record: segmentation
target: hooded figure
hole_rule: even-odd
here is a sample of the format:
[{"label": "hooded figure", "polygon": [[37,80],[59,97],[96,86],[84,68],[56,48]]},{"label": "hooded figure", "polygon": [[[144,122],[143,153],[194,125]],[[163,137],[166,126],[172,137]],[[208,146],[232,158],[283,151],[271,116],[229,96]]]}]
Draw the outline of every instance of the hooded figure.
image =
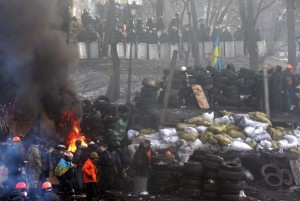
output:
[{"label": "hooded figure", "polygon": [[42,187],[41,200],[42,201],[60,201],[59,197],[52,191],[52,184],[49,182],[47,181],[43,183],[41,189]]}]

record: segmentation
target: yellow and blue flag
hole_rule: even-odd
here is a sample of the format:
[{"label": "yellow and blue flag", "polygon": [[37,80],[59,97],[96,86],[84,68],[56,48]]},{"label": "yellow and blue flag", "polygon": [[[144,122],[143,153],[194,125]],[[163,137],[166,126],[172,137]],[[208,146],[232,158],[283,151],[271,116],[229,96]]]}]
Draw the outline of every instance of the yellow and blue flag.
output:
[{"label": "yellow and blue flag", "polygon": [[213,55],[212,56],[211,66],[215,68],[216,70],[221,71],[222,66],[221,59],[221,44],[220,39],[221,38],[217,37],[214,43]]}]

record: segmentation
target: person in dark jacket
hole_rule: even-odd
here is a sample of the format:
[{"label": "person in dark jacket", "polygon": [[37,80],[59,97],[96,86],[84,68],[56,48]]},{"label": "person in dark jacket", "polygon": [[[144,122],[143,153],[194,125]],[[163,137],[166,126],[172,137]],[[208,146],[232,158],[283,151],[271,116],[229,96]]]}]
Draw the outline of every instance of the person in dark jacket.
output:
[{"label": "person in dark jacket", "polygon": [[165,43],[169,43],[169,38],[167,33],[165,29],[159,37],[159,41],[161,44]]},{"label": "person in dark jacket", "polygon": [[158,44],[158,36],[157,32],[155,28],[154,28],[150,31],[149,36],[149,44]]},{"label": "person in dark jacket", "polygon": [[42,191],[41,196],[41,201],[60,201],[59,197],[52,191],[52,184],[48,181],[47,181],[43,183],[41,187]]},{"label": "person in dark jacket", "polygon": [[282,84],[282,73],[281,75],[282,67],[280,66],[276,66],[275,69],[275,71],[272,76],[271,83],[270,95],[271,99],[271,108],[273,112],[280,112],[281,110],[282,91],[283,88]]},{"label": "person in dark jacket", "polygon": [[242,28],[240,27],[242,26],[237,26],[237,30],[235,31],[233,36],[234,36],[235,41],[243,41],[244,39],[244,32]]},{"label": "person in dark jacket", "polygon": [[153,30],[151,29],[155,28],[154,18],[149,18],[146,23],[146,27],[149,27],[149,30]]},{"label": "person in dark jacket", "polygon": [[139,194],[147,191],[147,187],[149,172],[150,163],[152,152],[150,145],[150,140],[145,139],[143,143],[140,143],[140,144],[137,150],[134,155],[133,160],[133,165],[135,168],[134,188],[134,193],[138,195]]},{"label": "person in dark jacket", "polygon": [[11,201],[30,201],[30,200],[27,196],[27,185],[23,182],[18,182],[15,187],[15,189],[11,192],[9,196],[10,200]]},{"label": "person in dark jacket", "polygon": [[163,16],[160,16],[157,21],[156,27],[157,31],[162,31],[166,29],[165,24],[163,20]]},{"label": "person in dark jacket", "polygon": [[222,34],[221,35],[221,41],[225,41],[224,42],[228,41],[232,41],[232,37],[231,33],[230,33],[228,28],[225,28]]},{"label": "person in dark jacket", "polygon": [[75,142],[76,150],[74,154],[73,163],[77,165],[75,166],[76,180],[76,190],[83,192],[83,185],[82,170],[83,162],[84,164],[83,158],[83,154],[86,148],[85,146],[82,146],[82,141],[80,140],[76,140]]},{"label": "person in dark jacket", "polygon": [[179,45],[180,35],[179,37],[178,28],[174,26],[172,28],[171,26],[171,31],[169,33],[169,38],[170,44],[175,45]]},{"label": "person in dark jacket", "polygon": [[81,15],[81,21],[84,28],[85,28],[92,23],[92,18],[90,14],[87,10],[88,9],[84,9],[82,14]]}]

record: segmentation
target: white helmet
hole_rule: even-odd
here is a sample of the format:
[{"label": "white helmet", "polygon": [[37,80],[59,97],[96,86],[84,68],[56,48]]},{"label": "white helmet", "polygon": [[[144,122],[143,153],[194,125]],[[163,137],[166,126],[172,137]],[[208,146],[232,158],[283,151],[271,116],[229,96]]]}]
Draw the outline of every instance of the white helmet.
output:
[{"label": "white helmet", "polygon": [[186,66],[182,66],[180,69],[182,72],[187,70]]}]

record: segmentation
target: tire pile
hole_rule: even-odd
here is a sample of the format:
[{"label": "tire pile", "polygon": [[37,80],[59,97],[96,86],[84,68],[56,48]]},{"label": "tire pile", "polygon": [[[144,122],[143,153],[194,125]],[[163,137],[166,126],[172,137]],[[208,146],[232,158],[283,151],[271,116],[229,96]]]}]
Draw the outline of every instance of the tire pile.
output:
[{"label": "tire pile", "polygon": [[201,184],[203,172],[203,164],[200,162],[188,162],[184,164],[183,172],[183,176],[181,182],[181,186],[178,191],[179,196],[188,197],[200,198],[201,196]]},{"label": "tire pile", "polygon": [[215,155],[210,154],[206,154],[205,160],[203,161],[204,169],[204,175],[202,188],[203,196],[207,198],[208,199],[215,199],[219,197],[219,189],[218,172],[220,165],[224,162],[222,157]]},{"label": "tire pile", "polygon": [[241,164],[239,159],[234,161],[225,162],[220,165],[218,175],[220,180],[219,183],[219,190],[220,198],[223,200],[230,200],[234,201],[236,200],[240,200],[240,191],[245,189],[246,185],[246,183],[243,179],[243,168]]},{"label": "tire pile", "polygon": [[181,165],[173,165],[171,169],[170,183],[170,187],[172,192],[177,191],[179,189],[181,180],[182,180],[183,166]]},{"label": "tire pile", "polygon": [[152,172],[150,177],[149,188],[151,192],[156,193],[168,193],[170,190],[170,184],[171,170],[171,166],[172,160],[170,157],[162,156],[154,156],[156,157],[152,157]]},{"label": "tire pile", "polygon": [[142,86],[140,94],[136,99],[136,106],[141,109],[147,108],[148,107],[156,103],[157,103],[157,97],[159,88],[157,85],[156,81],[150,78],[144,78],[142,82],[143,88]]},{"label": "tire pile", "polygon": [[294,183],[293,175],[289,169],[281,169],[277,166],[273,164],[266,164],[260,169],[260,173],[262,177],[263,181],[263,182],[267,188],[274,190],[280,189],[283,186],[289,187],[293,185]]}]

